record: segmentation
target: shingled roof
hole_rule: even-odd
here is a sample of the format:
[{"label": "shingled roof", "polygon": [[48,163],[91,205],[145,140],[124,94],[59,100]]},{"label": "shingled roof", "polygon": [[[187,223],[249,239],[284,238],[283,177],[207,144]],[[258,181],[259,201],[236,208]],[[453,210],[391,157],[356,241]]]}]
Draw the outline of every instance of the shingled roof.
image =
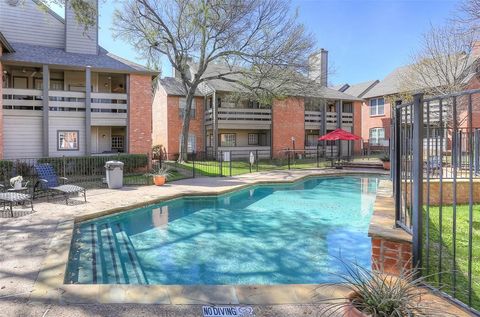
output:
[{"label": "shingled roof", "polygon": [[[161,85],[164,89],[166,91],[167,95],[178,96],[184,96],[186,95],[181,80],[173,77],[166,77],[159,80]],[[195,93],[195,96],[203,96],[203,94],[197,89]]]},{"label": "shingled roof", "polygon": [[95,70],[135,73],[144,73],[154,75],[158,73],[138,64],[124,59],[111,53],[100,47],[98,55],[88,54],[71,53],[67,52],[63,49],[22,43],[11,43],[15,52],[4,54],[0,59],[3,62],[13,62],[34,64],[41,65],[49,65],[76,68],[84,68],[88,66]]},{"label": "shingled roof", "polygon": [[344,93],[352,95],[360,98],[362,97],[371,89],[377,84],[379,83],[379,80],[371,80],[369,81],[363,82],[349,86],[347,89],[343,90]]}]

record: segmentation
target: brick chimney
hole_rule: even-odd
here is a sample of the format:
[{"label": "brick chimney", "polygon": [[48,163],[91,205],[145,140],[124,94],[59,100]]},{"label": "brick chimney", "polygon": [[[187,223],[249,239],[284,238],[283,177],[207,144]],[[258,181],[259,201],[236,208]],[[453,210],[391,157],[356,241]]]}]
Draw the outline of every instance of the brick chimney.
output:
[{"label": "brick chimney", "polygon": [[321,86],[327,87],[328,83],[328,51],[322,48],[321,50],[313,54],[309,58],[309,70],[308,77],[313,80],[319,82]]}]

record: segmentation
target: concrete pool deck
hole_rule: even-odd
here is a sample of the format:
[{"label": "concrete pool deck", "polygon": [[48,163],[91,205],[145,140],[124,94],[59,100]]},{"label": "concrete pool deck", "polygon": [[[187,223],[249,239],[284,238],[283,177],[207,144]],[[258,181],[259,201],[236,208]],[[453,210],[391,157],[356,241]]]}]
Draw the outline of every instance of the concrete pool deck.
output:
[{"label": "concrete pool deck", "polygon": [[[319,289],[314,285],[242,286],[202,286],[122,285],[64,285],[63,281],[74,219],[81,220],[127,209],[185,195],[219,194],[258,183],[291,182],[309,176],[321,175],[372,174],[373,170],[308,170],[263,172],[226,178],[202,178],[182,180],[162,186],[129,187],[119,190],[100,189],[88,191],[86,204],[79,199],[73,199],[73,204],[66,207],[63,200],[35,203],[35,213],[16,218],[0,218],[0,316],[131,316],[201,316],[200,305],[237,303],[253,305],[257,316],[283,316],[318,315],[324,306],[318,302],[327,297],[344,297],[345,291],[336,286],[324,286]],[[455,316],[468,316],[468,314],[454,307],[444,300],[433,299],[434,306],[442,305]]]}]

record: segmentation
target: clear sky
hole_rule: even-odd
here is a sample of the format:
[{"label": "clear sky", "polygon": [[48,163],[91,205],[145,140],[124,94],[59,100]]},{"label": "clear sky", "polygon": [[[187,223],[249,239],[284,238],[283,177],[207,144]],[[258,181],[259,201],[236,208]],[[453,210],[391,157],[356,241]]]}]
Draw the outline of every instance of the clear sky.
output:
[{"label": "clear sky", "polygon": [[[422,33],[429,29],[430,24],[436,25],[444,23],[457,7],[459,0],[372,0],[368,1],[360,0],[293,0],[293,6],[299,8],[299,18],[317,38],[319,48],[326,48],[329,52],[329,60],[334,72],[328,80],[334,84],[346,83],[355,83],[372,79],[381,79],[395,68],[408,63],[411,55],[417,46]],[[145,65],[145,61],[139,60],[134,50],[127,44],[113,38],[111,30],[112,18],[116,1],[108,0],[100,6],[100,44],[112,53]],[[162,72],[165,77],[171,75],[171,67],[164,62]],[[53,8],[59,13],[63,16],[61,8]]]}]

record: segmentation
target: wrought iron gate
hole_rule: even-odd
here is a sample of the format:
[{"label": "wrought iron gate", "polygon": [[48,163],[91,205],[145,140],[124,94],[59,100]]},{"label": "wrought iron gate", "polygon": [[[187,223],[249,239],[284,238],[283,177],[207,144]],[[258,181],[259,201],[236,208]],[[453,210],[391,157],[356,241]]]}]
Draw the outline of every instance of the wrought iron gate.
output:
[{"label": "wrought iron gate", "polygon": [[425,276],[430,286],[440,290],[468,308],[480,310],[480,90],[471,90],[460,93],[434,97],[426,99],[422,94],[413,95],[413,102],[394,105],[392,145],[392,159],[397,225],[412,234],[413,263],[420,269],[420,274]]}]

